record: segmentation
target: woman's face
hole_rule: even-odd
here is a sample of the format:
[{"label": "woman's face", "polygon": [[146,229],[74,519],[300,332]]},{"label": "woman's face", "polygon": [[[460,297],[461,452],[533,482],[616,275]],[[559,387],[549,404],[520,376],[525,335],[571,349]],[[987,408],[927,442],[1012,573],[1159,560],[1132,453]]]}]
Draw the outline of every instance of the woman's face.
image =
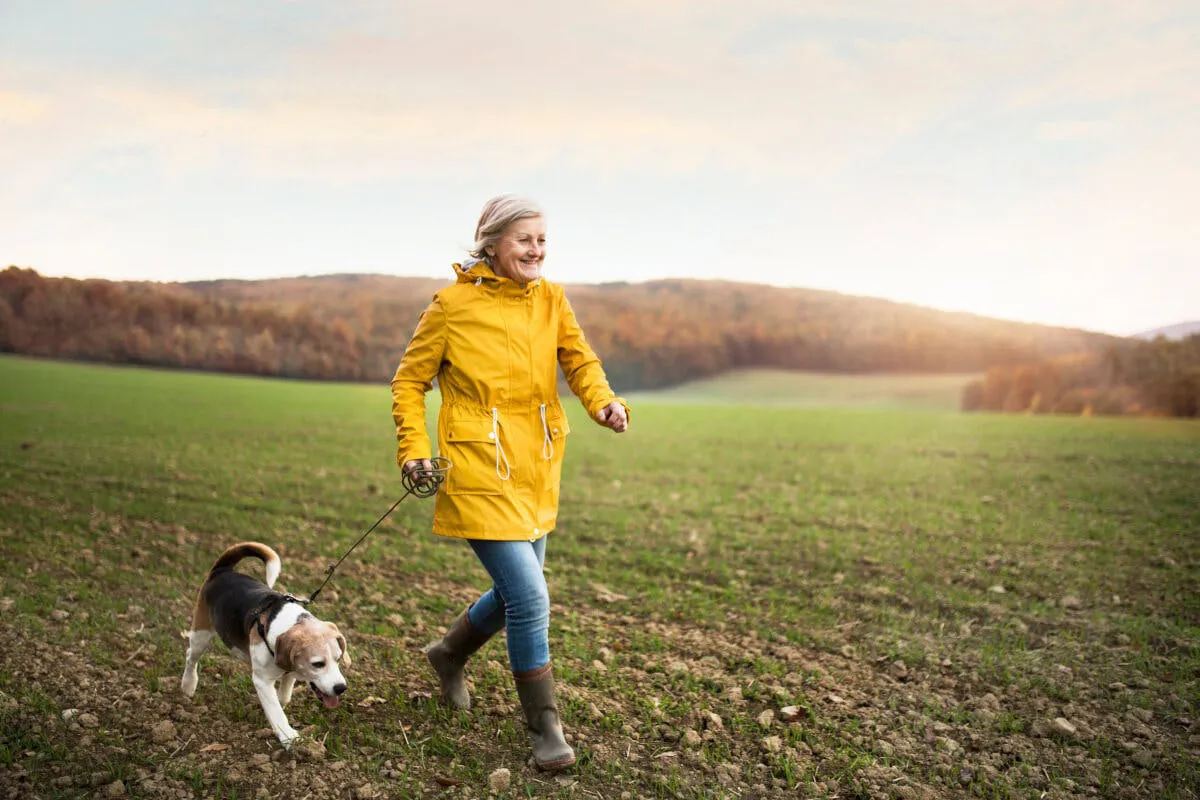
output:
[{"label": "woman's face", "polygon": [[539,277],[546,250],[546,231],[544,218],[540,216],[522,218],[514,222],[506,228],[490,252],[490,263],[494,272],[499,276],[508,278],[520,284],[525,284],[535,280]]}]

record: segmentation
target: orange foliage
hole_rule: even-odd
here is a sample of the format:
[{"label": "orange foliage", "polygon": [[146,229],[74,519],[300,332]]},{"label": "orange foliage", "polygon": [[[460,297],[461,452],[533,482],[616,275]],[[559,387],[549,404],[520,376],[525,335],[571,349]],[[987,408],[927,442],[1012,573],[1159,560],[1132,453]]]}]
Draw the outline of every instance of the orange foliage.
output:
[{"label": "orange foliage", "polygon": [[984,379],[965,386],[960,407],[968,411],[983,410],[1090,415],[1125,415],[1142,414],[1193,417],[1200,414],[1200,333],[1179,341],[1170,341],[1161,337],[1153,341],[1128,341],[1109,345],[1098,352],[1082,353],[1015,366],[990,368]]},{"label": "orange foliage", "polygon": [[[638,284],[574,285],[566,290],[590,342],[604,360],[611,382],[620,390],[662,387],[735,369],[759,367],[848,372],[971,372],[995,366],[976,400],[982,408],[1028,409],[1037,394],[1039,412],[1051,401],[1041,374],[1017,378],[1006,369],[1078,353],[1098,353],[1122,340],[1089,332],[1002,321],[829,292],[717,281],[665,280]],[[297,377],[386,382],[391,376],[420,313],[434,292],[449,281],[372,275],[339,275],[260,281],[217,281],[183,284],[126,283],[45,278],[31,270],[12,267],[0,273],[0,349],[30,354]]]}]

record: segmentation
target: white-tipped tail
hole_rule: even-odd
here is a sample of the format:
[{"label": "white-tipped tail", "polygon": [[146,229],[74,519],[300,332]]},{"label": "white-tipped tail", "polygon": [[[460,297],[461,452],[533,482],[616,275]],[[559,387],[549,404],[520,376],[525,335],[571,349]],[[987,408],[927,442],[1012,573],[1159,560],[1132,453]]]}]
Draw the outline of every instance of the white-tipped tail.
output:
[{"label": "white-tipped tail", "polygon": [[276,553],[271,550],[270,557],[265,562],[265,580],[266,584],[269,588],[273,587],[281,572],[281,561]]},{"label": "white-tipped tail", "polygon": [[227,548],[216,561],[210,571],[210,575],[215,571],[222,568],[231,568],[244,558],[253,557],[263,561],[265,568],[267,587],[273,587],[281,572],[281,561],[277,553],[267,545],[256,542],[241,542]]}]

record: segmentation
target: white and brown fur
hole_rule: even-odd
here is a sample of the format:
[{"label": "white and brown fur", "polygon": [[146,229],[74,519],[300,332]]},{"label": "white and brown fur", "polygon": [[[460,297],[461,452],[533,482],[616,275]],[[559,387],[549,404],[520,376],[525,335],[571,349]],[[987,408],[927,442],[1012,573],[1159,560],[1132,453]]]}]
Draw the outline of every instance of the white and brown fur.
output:
[{"label": "white and brown fur", "polygon": [[[334,624],[318,620],[294,597],[272,590],[281,570],[280,558],[269,546],[255,542],[242,542],[229,547],[215,562],[197,596],[181,685],[183,694],[193,698],[198,682],[198,663],[218,635],[233,654],[251,665],[253,685],[275,736],[287,747],[299,734],[289,723],[282,707],[289,703],[296,680],[307,682],[326,707],[336,707],[347,685],[338,665],[339,659],[350,665],[345,638]],[[265,562],[266,583],[234,570],[236,564],[249,556]]]}]

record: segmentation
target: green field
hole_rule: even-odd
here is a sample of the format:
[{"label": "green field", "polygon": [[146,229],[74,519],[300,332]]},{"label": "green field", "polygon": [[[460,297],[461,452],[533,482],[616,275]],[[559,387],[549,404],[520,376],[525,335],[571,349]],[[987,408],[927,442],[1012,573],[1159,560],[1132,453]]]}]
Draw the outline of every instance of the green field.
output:
[{"label": "green field", "polygon": [[682,402],[668,394],[635,398],[631,431],[619,437],[588,422],[574,401],[559,527],[549,541],[547,565],[553,601],[551,641],[565,721],[581,757],[576,769],[557,778],[533,771],[500,636],[470,663],[475,707],[453,714],[429,699],[436,690],[420,649],[486,586],[485,575],[465,545],[430,535],[431,502],[410,499],[344,564],[313,610],[346,631],[354,661],[346,703],[331,712],[299,690],[287,713],[319,744],[287,753],[269,737],[245,667],[217,646],[204,663],[194,704],[178,693],[190,608],[203,575],[221,548],[242,538],[266,541],[283,556],[282,589],[313,591],[326,569],[399,495],[388,387],[302,383],[1,358],[0,379],[0,797],[312,797],[486,797],[493,770],[511,770],[509,797],[1122,797],[1195,798],[1200,756],[1200,424],[1187,421],[979,415],[917,410]]},{"label": "green field", "polygon": [[980,376],[972,374],[875,374],[800,373],[766,369],[760,370],[742,370],[644,395],[634,394],[631,399],[655,402],[758,405],[780,405],[821,407],[901,409],[952,411],[959,409],[962,390],[966,384]]}]

